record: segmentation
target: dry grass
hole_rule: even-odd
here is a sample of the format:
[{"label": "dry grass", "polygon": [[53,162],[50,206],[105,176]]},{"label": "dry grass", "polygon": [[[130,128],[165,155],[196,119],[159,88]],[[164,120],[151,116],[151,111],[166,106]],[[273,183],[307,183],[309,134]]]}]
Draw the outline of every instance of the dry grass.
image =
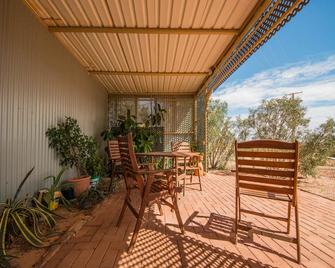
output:
[{"label": "dry grass", "polygon": [[309,176],[305,179],[300,182],[299,185],[300,189],[312,193],[334,200],[335,200],[335,160],[329,160],[325,166],[320,166],[317,168],[317,172],[315,177]]},{"label": "dry grass", "polygon": [[[309,176],[299,182],[299,188],[304,191],[319,195],[328,199],[335,200],[335,160],[327,160],[326,166],[320,166],[317,168],[316,177]],[[219,170],[211,171],[217,174],[222,174],[224,175],[231,174],[229,171],[235,169],[235,164],[234,160],[230,160],[227,164],[226,170]]]}]

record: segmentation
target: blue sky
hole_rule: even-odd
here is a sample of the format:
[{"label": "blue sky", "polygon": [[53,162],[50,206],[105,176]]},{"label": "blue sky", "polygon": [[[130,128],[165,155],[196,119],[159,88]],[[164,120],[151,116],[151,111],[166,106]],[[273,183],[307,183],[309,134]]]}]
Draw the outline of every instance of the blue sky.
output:
[{"label": "blue sky", "polygon": [[213,97],[227,101],[229,106],[229,114],[233,117],[237,115],[246,116],[249,108],[259,105],[262,99],[268,99],[281,96],[291,92],[303,91],[299,96],[304,100],[304,104],[307,108],[307,115],[311,120],[310,125],[313,129],[330,117],[335,117],[335,0],[311,0],[309,4],[286,25],[270,40],[253,55],[227,80],[214,92]]}]

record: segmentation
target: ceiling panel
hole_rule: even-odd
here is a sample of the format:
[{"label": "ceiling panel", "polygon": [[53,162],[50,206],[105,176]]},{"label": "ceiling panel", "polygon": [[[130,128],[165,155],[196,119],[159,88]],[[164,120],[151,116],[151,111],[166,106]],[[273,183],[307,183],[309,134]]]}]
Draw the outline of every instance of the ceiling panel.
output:
[{"label": "ceiling panel", "polygon": [[[239,30],[256,5],[258,0],[233,0],[227,1],[215,0],[96,0],[25,0],[30,7],[46,26],[99,27],[167,28],[175,30],[171,33],[119,33],[86,31],[57,32],[53,33],[88,71],[147,72],[147,75],[111,74],[93,74],[106,88],[110,93],[137,94],[195,94],[207,76],[195,74],[199,72],[210,74],[215,64],[234,38],[238,31],[221,34],[211,32],[201,33],[182,33],[177,29],[226,29]],[[190,73],[184,76],[176,75],[166,75],[165,72],[174,72]]]}]

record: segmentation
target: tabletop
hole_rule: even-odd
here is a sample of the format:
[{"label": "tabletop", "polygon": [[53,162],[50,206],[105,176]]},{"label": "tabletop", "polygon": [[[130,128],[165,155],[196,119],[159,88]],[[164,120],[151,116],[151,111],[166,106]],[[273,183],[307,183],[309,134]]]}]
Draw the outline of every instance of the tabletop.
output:
[{"label": "tabletop", "polygon": [[149,152],[147,153],[136,153],[137,156],[151,156],[172,157],[187,157],[200,156],[200,153],[194,152]]}]

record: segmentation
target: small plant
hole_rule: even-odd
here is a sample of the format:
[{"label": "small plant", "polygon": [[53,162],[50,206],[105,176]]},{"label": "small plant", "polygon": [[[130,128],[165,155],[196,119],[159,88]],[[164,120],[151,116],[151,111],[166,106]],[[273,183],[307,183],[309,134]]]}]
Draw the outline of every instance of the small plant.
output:
[{"label": "small plant", "polygon": [[21,234],[27,242],[36,247],[42,247],[46,245],[43,239],[44,234],[41,230],[41,225],[45,225],[52,229],[56,222],[54,216],[56,215],[53,213],[44,206],[35,198],[26,198],[20,201],[18,197],[23,186],[35,168],[32,168],[25,176],[18,188],[13,198],[9,199],[4,203],[0,203],[0,211],[2,211],[0,222],[0,254],[6,255],[6,244],[11,237]]},{"label": "small plant", "polygon": [[62,182],[61,178],[66,170],[66,168],[64,168],[55,176],[49,176],[43,179],[46,180],[52,180],[52,184],[51,185],[47,190],[47,191],[43,196],[43,200],[48,204],[48,208],[52,211],[55,207],[56,203],[56,196],[58,192],[59,198],[62,202],[65,208],[69,210],[70,208],[70,204],[68,200],[64,197],[61,191],[64,188],[72,186],[72,183]]},{"label": "small plant", "polygon": [[87,170],[87,174],[93,177],[101,177],[103,174],[103,161],[102,159],[97,152],[93,154],[92,153],[91,157],[86,160],[85,165],[85,169]]},{"label": "small plant", "polygon": [[95,188],[90,188],[90,189],[86,191],[81,194],[78,200],[79,202],[79,207],[82,209],[88,209],[92,207],[103,200],[105,197],[104,193],[101,191]]}]

